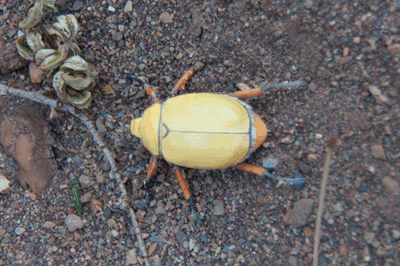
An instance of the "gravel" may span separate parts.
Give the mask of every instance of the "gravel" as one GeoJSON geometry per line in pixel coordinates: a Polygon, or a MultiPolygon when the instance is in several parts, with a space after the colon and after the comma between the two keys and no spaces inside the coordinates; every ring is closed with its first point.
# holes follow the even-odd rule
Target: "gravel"
{"type": "MultiPolygon", "coordinates": [[[[327,141],[334,135],[340,140],[333,154],[323,220],[320,256],[327,265],[395,265],[400,260],[399,233],[399,148],[400,71],[398,26],[400,22],[398,4],[387,1],[318,2],[314,1],[216,1],[212,2],[96,1],[88,0],[80,10],[73,10],[78,1],[57,1],[58,14],[75,13],[81,26],[78,38],[83,57],[94,64],[99,73],[96,86],[91,90],[93,102],[89,109],[83,111],[102,131],[101,136],[114,155],[129,192],[129,200],[136,213],[147,251],[153,246],[154,252],[149,259],[155,265],[236,265],[311,265],[315,213],[311,210],[318,197],[327,141]],[[181,93],[201,92],[230,93],[238,90],[236,84],[242,83],[253,89],[265,81],[269,83],[304,80],[310,84],[296,89],[274,89],[261,96],[246,101],[269,127],[268,139],[246,162],[260,166],[265,157],[278,158],[279,164],[274,171],[281,176],[291,176],[299,168],[308,180],[302,189],[284,185],[277,188],[275,182],[233,169],[218,171],[195,171],[186,178],[203,224],[198,225],[176,179],[172,166],[161,160],[150,189],[155,205],[149,208],[144,200],[145,192],[143,184],[150,154],[130,132],[129,123],[133,117],[139,117],[151,103],[143,89],[124,75],[128,72],[147,79],[162,100],[166,99],[175,83],[188,68],[198,62],[205,64],[187,83],[181,93]],[[289,210],[300,210],[296,203],[301,200],[310,200],[304,218],[294,220],[299,227],[283,222],[289,210]],[[363,238],[370,233],[375,235],[369,242],[363,238]],[[157,249],[151,239],[156,236],[159,240],[157,249]]],[[[110,168],[104,162],[104,156],[94,144],[85,126],[66,114],[59,112],[59,117],[51,121],[51,129],[59,143],[56,154],[60,169],[42,195],[35,196],[21,187],[13,177],[18,166],[1,148],[0,162],[2,173],[12,182],[10,190],[0,197],[0,238],[1,248],[0,265],[108,265],[143,264],[143,259],[137,247],[134,230],[119,207],[119,188],[109,177],[110,168]],[[90,185],[81,188],[81,196],[89,193],[103,204],[102,212],[93,213],[89,202],[82,203],[82,220],[70,231],[66,220],[77,211],[71,201],[69,179],[90,176],[90,185]],[[16,228],[25,230],[21,235],[17,235],[16,228]],[[107,223],[114,219],[112,229],[107,223]]],[[[16,54],[14,42],[19,33],[18,23],[26,14],[26,1],[1,1],[0,8],[3,12],[0,21],[5,31],[1,32],[0,83],[30,91],[51,91],[49,82],[31,83],[27,63],[16,54]]],[[[0,101],[4,110],[27,104],[26,100],[3,96],[0,101]]],[[[48,118],[50,111],[49,107],[41,106],[41,113],[48,118]]],[[[45,19],[53,20],[50,14],[45,19]]]]}

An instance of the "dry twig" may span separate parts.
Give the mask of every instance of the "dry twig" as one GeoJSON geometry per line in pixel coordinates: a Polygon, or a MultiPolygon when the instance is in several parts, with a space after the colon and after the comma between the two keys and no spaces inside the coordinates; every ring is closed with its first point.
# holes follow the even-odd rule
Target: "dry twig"
{"type": "Polygon", "coordinates": [[[324,201],[325,197],[329,171],[331,160],[331,155],[333,150],[336,143],[336,139],[337,138],[333,137],[329,140],[327,147],[327,156],[325,160],[323,173],[320,192],[318,209],[317,216],[316,225],[316,229],[314,237],[313,263],[313,266],[317,266],[318,264],[318,251],[320,239],[321,224],[322,216],[324,205],[324,201]]]}
{"type": "Polygon", "coordinates": [[[112,154],[101,139],[93,124],[85,115],[81,113],[74,107],[65,104],[61,104],[59,101],[48,98],[39,93],[26,91],[10,87],[0,83],[0,95],[11,95],[41,103],[68,112],[82,121],[90,131],[96,144],[101,148],[111,166],[110,178],[116,181],[120,189],[121,195],[119,200],[121,203],[119,208],[126,211],[130,219],[134,229],[139,246],[139,249],[144,259],[145,265],[150,265],[147,258],[147,252],[140,232],[140,228],[133,210],[130,206],[126,190],[120,174],[118,173],[116,163],[112,154]]]}

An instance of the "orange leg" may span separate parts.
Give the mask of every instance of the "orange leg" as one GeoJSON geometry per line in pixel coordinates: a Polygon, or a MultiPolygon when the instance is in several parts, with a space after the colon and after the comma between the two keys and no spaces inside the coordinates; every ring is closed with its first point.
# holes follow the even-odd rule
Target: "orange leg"
{"type": "Polygon", "coordinates": [[[291,178],[285,178],[275,175],[271,174],[267,169],[261,167],[243,163],[236,165],[236,168],[247,172],[255,174],[262,177],[266,177],[279,181],[285,182],[300,188],[304,185],[305,181],[305,177],[304,179],[301,174],[298,172],[295,173],[295,177],[291,178]]]}
{"type": "Polygon", "coordinates": [[[158,103],[159,101],[158,97],[157,97],[155,92],[154,90],[148,83],[144,82],[141,80],[136,76],[132,74],[129,74],[127,75],[136,81],[142,86],[144,87],[147,93],[147,94],[151,96],[153,104],[154,103],[158,103]]]}
{"type": "Polygon", "coordinates": [[[155,92],[153,88],[148,84],[146,84],[148,83],[144,84],[144,87],[147,93],[147,94],[151,96],[153,104],[154,103],[158,103],[159,101],[158,97],[157,97],[155,92]]]}
{"type": "Polygon", "coordinates": [[[185,197],[189,202],[191,206],[194,216],[195,220],[200,224],[202,223],[201,219],[198,217],[197,213],[197,209],[193,201],[192,196],[186,184],[185,180],[181,171],[177,166],[175,169],[178,180],[179,183],[181,187],[185,197]]]}
{"type": "Polygon", "coordinates": [[[244,163],[243,163],[236,165],[236,168],[241,170],[255,174],[259,176],[264,176],[264,172],[268,171],[267,169],[260,167],[244,163]]]}
{"type": "Polygon", "coordinates": [[[190,69],[184,73],[184,74],[181,78],[177,83],[171,92],[171,97],[174,97],[179,89],[183,88],[182,87],[187,81],[194,73],[194,68],[192,67],[190,67],[190,69]]]}
{"type": "Polygon", "coordinates": [[[260,88],[256,88],[256,89],[247,90],[243,91],[239,91],[232,94],[232,96],[236,97],[240,99],[244,99],[258,96],[262,94],[262,90],[260,88]]]}
{"type": "Polygon", "coordinates": [[[150,180],[152,176],[153,176],[157,167],[157,157],[155,156],[151,156],[150,163],[149,162],[149,167],[147,175],[145,182],[146,188],[146,197],[145,195],[146,201],[149,205],[151,201],[150,194],[149,189],[150,191],[150,180]]]}
{"type": "Polygon", "coordinates": [[[240,99],[244,99],[254,97],[261,95],[264,91],[267,91],[275,88],[288,87],[288,88],[302,86],[300,85],[304,85],[307,83],[300,81],[295,81],[297,82],[293,82],[278,84],[268,84],[270,85],[263,84],[258,88],[243,91],[239,91],[232,94],[232,96],[236,97],[240,99]]]}

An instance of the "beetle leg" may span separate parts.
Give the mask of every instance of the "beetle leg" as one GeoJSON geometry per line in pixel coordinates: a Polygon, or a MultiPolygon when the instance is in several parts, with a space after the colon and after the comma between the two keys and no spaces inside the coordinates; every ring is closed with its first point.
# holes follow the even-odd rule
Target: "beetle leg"
{"type": "Polygon", "coordinates": [[[259,88],[254,89],[241,91],[240,91],[233,93],[232,92],[232,97],[233,96],[239,99],[244,99],[258,96],[262,94],[262,90],[259,88]]]}
{"type": "Polygon", "coordinates": [[[157,167],[157,157],[155,156],[151,156],[150,162],[149,164],[149,168],[145,182],[146,190],[146,196],[145,194],[146,201],[149,205],[151,201],[150,192],[150,180],[153,175],[154,174],[157,167]]]}
{"type": "Polygon", "coordinates": [[[187,186],[182,173],[180,169],[177,166],[175,169],[178,180],[179,183],[181,187],[185,197],[189,202],[191,206],[194,216],[195,220],[200,224],[202,224],[202,222],[200,218],[198,217],[197,213],[197,209],[192,198],[192,196],[187,186]]]}
{"type": "Polygon", "coordinates": [[[280,181],[291,184],[296,186],[296,188],[300,188],[304,185],[305,181],[306,178],[303,178],[301,174],[298,172],[295,173],[295,177],[293,178],[286,178],[271,174],[267,169],[261,167],[243,163],[236,165],[236,168],[247,172],[253,173],[259,176],[266,177],[279,181],[280,181]]]}
{"type": "Polygon", "coordinates": [[[265,83],[263,84],[258,88],[248,90],[240,91],[234,93],[231,95],[240,99],[244,99],[254,97],[261,95],[264,91],[268,91],[275,88],[288,87],[288,88],[302,86],[300,85],[304,85],[307,83],[300,81],[295,81],[297,82],[293,82],[278,84],[272,84],[266,85],[265,83]]]}
{"type": "Polygon", "coordinates": [[[189,70],[187,70],[177,83],[171,92],[171,97],[174,97],[178,90],[182,88],[182,87],[193,74],[194,72],[194,68],[192,67],[190,67],[189,70]]]}
{"type": "Polygon", "coordinates": [[[153,104],[154,103],[158,103],[159,101],[158,97],[157,97],[155,92],[153,88],[148,83],[144,82],[141,80],[136,76],[132,74],[126,74],[134,80],[138,82],[141,86],[143,86],[146,91],[147,94],[151,96],[153,104]]]}

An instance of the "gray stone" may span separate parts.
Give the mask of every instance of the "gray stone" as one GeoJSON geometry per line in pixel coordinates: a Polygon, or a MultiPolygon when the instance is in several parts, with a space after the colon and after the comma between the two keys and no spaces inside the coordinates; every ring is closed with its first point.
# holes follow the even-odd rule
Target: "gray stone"
{"type": "Polygon", "coordinates": [[[18,235],[22,235],[25,231],[25,229],[20,227],[18,227],[15,229],[15,233],[18,235]]]}
{"type": "Polygon", "coordinates": [[[124,13],[127,13],[132,12],[133,8],[133,2],[129,0],[129,2],[128,0],[124,8],[124,13]]]}
{"type": "Polygon", "coordinates": [[[126,265],[135,265],[137,264],[137,260],[136,253],[135,249],[131,249],[130,251],[129,249],[127,256],[126,265]]]}
{"type": "Polygon", "coordinates": [[[167,12],[165,12],[160,15],[160,19],[163,23],[168,24],[168,23],[172,23],[172,20],[173,22],[171,15],[167,12]]]}
{"type": "Polygon", "coordinates": [[[142,201],[141,200],[137,200],[135,201],[134,202],[135,206],[141,210],[145,210],[147,209],[147,205],[142,201]]]}
{"type": "Polygon", "coordinates": [[[297,266],[297,257],[295,256],[290,256],[288,260],[289,265],[292,266],[297,266]]]}
{"type": "Polygon", "coordinates": [[[309,216],[311,215],[313,207],[314,201],[313,199],[301,199],[294,204],[294,208],[292,213],[289,219],[289,223],[295,228],[304,226],[307,224],[309,216]]]}
{"type": "Polygon", "coordinates": [[[72,8],[74,11],[78,11],[82,9],[84,7],[84,3],[82,1],[78,0],[79,1],[75,1],[72,8]]]}
{"type": "Polygon", "coordinates": [[[160,206],[157,206],[155,210],[155,214],[159,215],[160,214],[164,214],[165,216],[166,212],[165,210],[162,206],[158,205],[160,206]]]}
{"type": "Polygon", "coordinates": [[[364,240],[369,244],[371,244],[373,241],[375,237],[375,234],[371,232],[367,232],[364,236],[364,240]]]}
{"type": "Polygon", "coordinates": [[[272,157],[267,157],[269,158],[264,158],[262,162],[263,167],[269,169],[274,169],[276,168],[278,164],[278,160],[277,159],[272,157]]]}
{"type": "Polygon", "coordinates": [[[216,200],[213,212],[215,214],[213,215],[221,216],[225,214],[224,211],[224,203],[222,201],[218,200],[216,200]]]}
{"type": "Polygon", "coordinates": [[[75,230],[79,229],[83,228],[83,224],[81,218],[78,216],[74,214],[70,214],[66,217],[65,222],[65,223],[69,231],[72,232],[77,231],[75,230]]]}
{"type": "Polygon", "coordinates": [[[298,161],[297,166],[298,164],[298,167],[302,173],[306,175],[307,174],[310,172],[310,166],[309,166],[303,162],[302,161],[298,161]]]}
{"type": "Polygon", "coordinates": [[[391,233],[392,231],[392,237],[397,240],[400,239],[400,232],[398,230],[394,229],[392,229],[391,233]]]}
{"type": "Polygon", "coordinates": [[[186,234],[181,231],[178,231],[176,234],[176,238],[178,243],[181,244],[184,240],[188,239],[187,238],[186,234]]]}
{"type": "Polygon", "coordinates": [[[338,204],[334,205],[334,209],[338,212],[343,212],[343,208],[340,203],[336,203],[338,204]]]}
{"type": "Polygon", "coordinates": [[[386,157],[382,146],[380,145],[373,145],[370,147],[371,155],[375,158],[385,160],[386,160],[386,157]]]}
{"type": "Polygon", "coordinates": [[[90,181],[91,181],[89,177],[90,176],[82,175],[81,175],[79,179],[79,182],[82,187],[85,188],[89,187],[90,181]]]}
{"type": "Polygon", "coordinates": [[[107,130],[103,123],[102,123],[100,119],[97,119],[96,122],[95,122],[99,133],[103,133],[108,131],[107,130]]]}
{"type": "Polygon", "coordinates": [[[400,185],[398,181],[391,177],[387,176],[382,179],[382,185],[383,187],[387,192],[395,194],[400,195],[400,185]]]}

